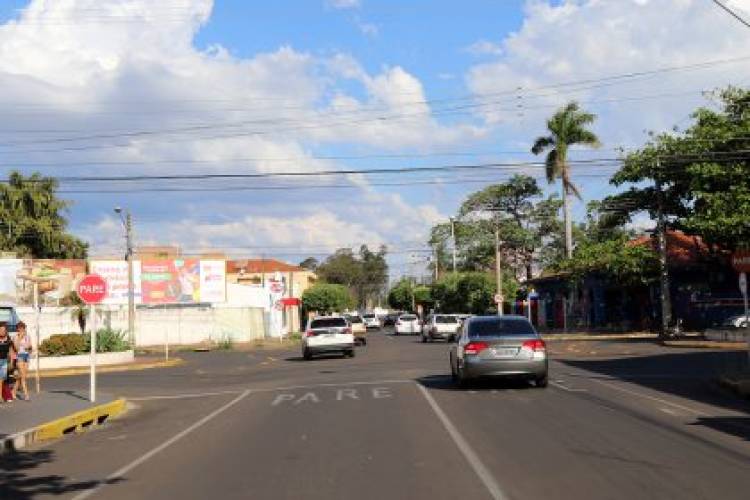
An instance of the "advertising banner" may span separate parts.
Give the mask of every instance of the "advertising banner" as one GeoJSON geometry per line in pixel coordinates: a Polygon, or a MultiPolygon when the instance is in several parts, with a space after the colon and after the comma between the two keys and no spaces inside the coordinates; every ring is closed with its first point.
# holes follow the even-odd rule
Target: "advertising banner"
{"type": "Polygon", "coordinates": [[[2,259],[0,262],[0,302],[6,302],[15,303],[17,299],[17,282],[18,276],[23,266],[23,259],[2,259]]]}
{"type": "Polygon", "coordinates": [[[200,267],[199,298],[200,302],[221,303],[226,301],[226,263],[222,260],[200,260],[200,267]]]}
{"type": "Polygon", "coordinates": [[[43,304],[56,304],[64,299],[74,291],[74,285],[86,274],[86,261],[71,259],[1,259],[0,264],[0,300],[11,302],[21,305],[29,305],[33,303],[34,282],[39,293],[39,301],[43,304]]]}
{"type": "MultiPolygon", "coordinates": [[[[90,272],[101,276],[108,282],[108,294],[101,304],[118,305],[123,305],[128,303],[128,265],[127,261],[119,260],[90,261],[90,272]]],[[[141,265],[140,261],[133,261],[134,296],[136,305],[142,303],[141,288],[141,265]]]]}

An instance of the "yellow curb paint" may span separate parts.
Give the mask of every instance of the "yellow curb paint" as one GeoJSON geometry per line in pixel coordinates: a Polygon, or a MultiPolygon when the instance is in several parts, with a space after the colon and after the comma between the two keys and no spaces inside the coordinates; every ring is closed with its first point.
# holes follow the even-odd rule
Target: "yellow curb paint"
{"type": "Polygon", "coordinates": [[[81,433],[93,426],[99,425],[105,421],[119,416],[126,409],[126,399],[120,398],[110,403],[96,406],[38,426],[33,430],[33,442],[59,438],[70,432],[81,433]]]}
{"type": "MultiPolygon", "coordinates": [[[[183,364],[184,360],[180,358],[174,358],[167,361],[162,361],[150,363],[145,363],[129,365],[114,365],[97,367],[97,373],[110,373],[132,371],[137,371],[156,368],[164,368],[176,366],[183,364]]],[[[45,371],[41,370],[41,377],[59,377],[86,374],[89,373],[89,367],[78,367],[74,368],[45,371]]]]}

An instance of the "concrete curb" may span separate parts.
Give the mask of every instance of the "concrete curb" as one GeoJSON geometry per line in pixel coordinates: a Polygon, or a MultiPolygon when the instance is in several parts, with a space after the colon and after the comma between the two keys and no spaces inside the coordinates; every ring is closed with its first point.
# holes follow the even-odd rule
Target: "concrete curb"
{"type": "Polygon", "coordinates": [[[743,342],[742,343],[734,342],[703,341],[673,341],[667,340],[662,342],[662,346],[671,347],[696,348],[729,349],[743,349],[747,348],[747,344],[743,342]]]}
{"type": "Polygon", "coordinates": [[[17,451],[38,442],[59,438],[71,433],[81,433],[91,428],[102,424],[106,421],[122,414],[126,408],[126,401],[123,397],[111,402],[86,409],[14,434],[0,440],[0,455],[17,451]]]}
{"type": "MultiPolygon", "coordinates": [[[[138,363],[126,365],[108,365],[97,367],[97,373],[111,373],[133,371],[137,371],[156,368],[166,368],[180,365],[186,362],[180,358],[173,358],[167,361],[157,361],[149,363],[138,363]]],[[[40,374],[42,378],[59,377],[87,374],[89,373],[89,367],[78,367],[74,368],[62,369],[57,370],[41,371],[40,374]]]]}
{"type": "Polygon", "coordinates": [[[733,392],[739,396],[745,398],[750,398],[750,379],[734,379],[730,377],[726,376],[721,376],[718,380],[719,385],[733,392]]]}

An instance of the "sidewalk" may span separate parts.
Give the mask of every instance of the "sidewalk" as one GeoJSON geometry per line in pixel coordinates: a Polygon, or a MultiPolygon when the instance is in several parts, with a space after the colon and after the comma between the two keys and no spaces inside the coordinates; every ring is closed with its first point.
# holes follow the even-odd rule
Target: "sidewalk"
{"type": "Polygon", "coordinates": [[[99,425],[123,412],[125,408],[125,401],[106,394],[98,394],[96,403],[88,402],[88,394],[69,391],[51,391],[38,394],[32,393],[32,401],[28,402],[18,400],[11,403],[0,403],[0,454],[22,448],[43,440],[57,438],[72,432],[81,432],[92,426],[99,425]]]}

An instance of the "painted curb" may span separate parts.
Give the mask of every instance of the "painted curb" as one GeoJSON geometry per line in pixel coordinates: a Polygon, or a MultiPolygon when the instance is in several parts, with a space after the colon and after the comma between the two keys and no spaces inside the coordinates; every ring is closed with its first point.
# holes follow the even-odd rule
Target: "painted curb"
{"type": "MultiPolygon", "coordinates": [[[[144,370],[158,368],[166,368],[180,365],[186,362],[181,358],[173,358],[168,361],[161,361],[150,363],[145,363],[129,365],[113,365],[97,367],[97,373],[112,373],[144,370]]],[[[75,368],[45,371],[40,372],[41,378],[49,378],[89,374],[89,367],[77,367],[75,368]]]]}
{"type": "Polygon", "coordinates": [[[116,418],[126,410],[126,401],[123,397],[108,403],[89,408],[37,426],[4,438],[0,442],[0,455],[6,453],[12,453],[38,442],[59,438],[71,433],[81,433],[95,426],[101,425],[110,419],[116,418]]]}
{"type": "Polygon", "coordinates": [[[546,341],[553,341],[557,340],[562,341],[585,341],[608,340],[646,339],[657,339],[659,335],[653,334],[604,334],[598,335],[576,334],[546,334],[542,333],[542,338],[546,341]]]}
{"type": "Polygon", "coordinates": [[[745,349],[748,345],[745,343],[710,341],[667,341],[662,341],[662,345],[666,347],[673,347],[677,348],[681,347],[685,348],[708,349],[730,349],[734,350],[739,349],[745,349]]]}

